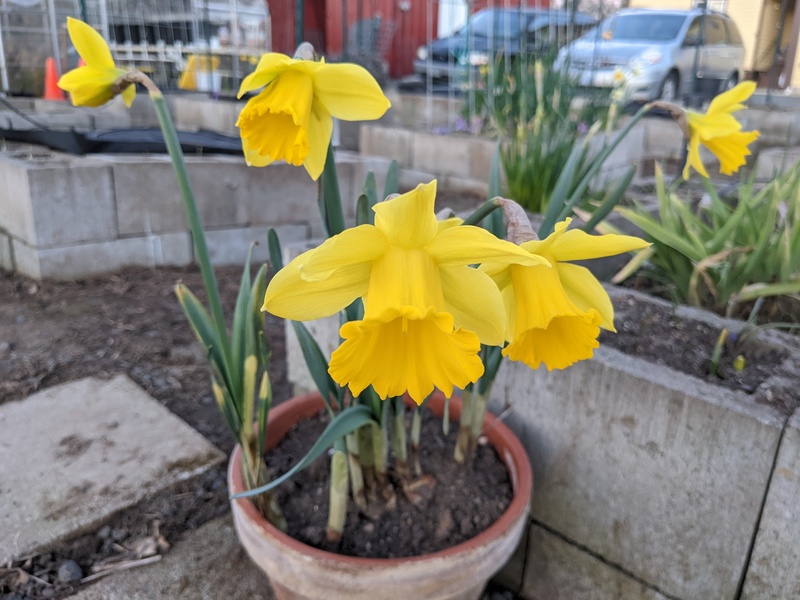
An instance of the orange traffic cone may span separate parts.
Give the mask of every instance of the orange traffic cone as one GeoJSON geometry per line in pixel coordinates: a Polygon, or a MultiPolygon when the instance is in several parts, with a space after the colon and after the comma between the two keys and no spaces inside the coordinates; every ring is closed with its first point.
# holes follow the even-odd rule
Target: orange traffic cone
{"type": "Polygon", "coordinates": [[[61,101],[65,100],[65,94],[58,86],[58,79],[59,79],[55,61],[52,57],[47,57],[45,64],[44,92],[43,99],[48,100],[61,101]]]}

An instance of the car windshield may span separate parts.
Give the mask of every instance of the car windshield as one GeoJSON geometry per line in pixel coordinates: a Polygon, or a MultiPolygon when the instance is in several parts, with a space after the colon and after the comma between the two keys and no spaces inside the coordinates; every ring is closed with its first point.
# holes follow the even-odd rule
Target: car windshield
{"type": "Polygon", "coordinates": [[[473,16],[468,27],[466,27],[461,31],[466,34],[468,29],[472,35],[486,37],[502,37],[511,39],[519,37],[521,28],[520,15],[518,11],[512,10],[502,10],[486,9],[478,12],[473,16]]]}
{"type": "Polygon", "coordinates": [[[600,36],[607,41],[633,40],[666,41],[676,38],[686,18],[682,15],[665,15],[630,14],[626,15],[617,15],[608,19],[601,24],[600,36]]]}

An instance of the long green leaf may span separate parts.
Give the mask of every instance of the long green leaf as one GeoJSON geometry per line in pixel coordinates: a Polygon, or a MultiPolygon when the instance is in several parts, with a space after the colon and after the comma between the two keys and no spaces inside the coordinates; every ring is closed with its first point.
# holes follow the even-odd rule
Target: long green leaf
{"type": "Polygon", "coordinates": [[[374,421],[371,409],[363,405],[347,407],[332,420],[305,456],[288,471],[268,484],[239,493],[231,496],[232,499],[251,497],[269,491],[289,479],[297,473],[307,467],[339,439],[354,431],[360,427],[374,421]]]}
{"type": "Polygon", "coordinates": [[[306,364],[315,383],[326,404],[329,412],[333,413],[331,404],[332,400],[341,400],[342,388],[336,384],[328,373],[328,362],[316,341],[302,322],[292,321],[292,325],[301,347],[306,364]]]}
{"type": "Polygon", "coordinates": [[[383,199],[392,194],[398,193],[399,189],[399,167],[396,160],[392,160],[388,169],[385,182],[383,199]]]}
{"type": "Polygon", "coordinates": [[[631,166],[623,176],[616,181],[613,187],[609,190],[600,206],[594,212],[582,229],[586,232],[591,232],[614,208],[621,201],[631,182],[636,172],[636,167],[631,166]]]}
{"type": "Polygon", "coordinates": [[[328,236],[332,236],[342,232],[345,228],[345,224],[334,153],[332,145],[328,146],[326,162],[321,177],[321,183],[319,191],[319,205],[322,221],[328,236]]]}
{"type": "Polygon", "coordinates": [[[373,172],[370,170],[367,174],[363,185],[361,194],[366,196],[368,200],[368,206],[370,207],[375,205],[379,200],[377,193],[377,185],[375,176],[373,172]]]}
{"type": "Polygon", "coordinates": [[[282,252],[279,237],[274,228],[270,228],[268,232],[268,245],[270,260],[272,266],[273,272],[276,272],[283,268],[282,252]]]}
{"type": "Polygon", "coordinates": [[[681,237],[672,231],[668,230],[649,216],[643,215],[626,208],[618,207],[617,211],[630,221],[639,227],[650,237],[678,251],[691,260],[696,262],[700,260],[704,257],[704,253],[693,246],[681,237]]]}

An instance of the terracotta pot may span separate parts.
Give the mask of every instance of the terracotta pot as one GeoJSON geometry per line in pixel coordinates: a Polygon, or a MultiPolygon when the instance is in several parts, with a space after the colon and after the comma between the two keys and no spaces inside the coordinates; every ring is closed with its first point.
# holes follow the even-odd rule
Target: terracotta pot
{"type": "MultiPolygon", "coordinates": [[[[486,416],[485,435],[504,462],[510,474],[515,493],[509,508],[494,524],[470,540],[439,552],[416,557],[387,559],[350,557],[320,550],[304,544],[279,531],[264,519],[248,498],[231,501],[236,531],[242,544],[256,564],[269,576],[278,600],[477,600],[487,582],[510,558],[526,528],[532,489],[532,472],[526,452],[511,430],[491,415],[486,416]]],[[[274,447],[299,420],[312,417],[324,408],[321,397],[316,393],[294,398],[273,408],[270,414],[268,428],[269,447],[274,447]]],[[[228,474],[229,489],[232,494],[244,491],[241,469],[241,450],[237,445],[231,457],[228,474]]],[[[435,414],[442,415],[444,399],[440,393],[427,404],[435,414]]],[[[453,398],[450,404],[451,418],[459,418],[461,401],[453,398]]]]}

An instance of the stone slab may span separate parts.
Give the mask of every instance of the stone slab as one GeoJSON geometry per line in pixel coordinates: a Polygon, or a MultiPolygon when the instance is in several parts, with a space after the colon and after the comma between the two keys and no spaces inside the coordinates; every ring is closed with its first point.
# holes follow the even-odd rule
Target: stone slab
{"type": "Polygon", "coordinates": [[[11,237],[0,230],[0,269],[8,271],[15,271],[15,263],[13,254],[11,237]]]}
{"type": "Polygon", "coordinates": [[[237,540],[230,518],[226,516],[214,520],[204,525],[185,539],[176,543],[172,549],[157,563],[110,575],[73,596],[73,600],[144,600],[185,598],[195,600],[271,600],[275,598],[266,575],[252,563],[237,540]]]}
{"type": "Polygon", "coordinates": [[[646,586],[610,565],[602,561],[533,523],[529,530],[529,550],[527,567],[521,595],[528,600],[600,600],[613,599],[668,600],[664,595],[646,586]]]}
{"type": "Polygon", "coordinates": [[[293,224],[310,224],[315,225],[320,223],[317,185],[308,175],[305,169],[281,162],[258,169],[259,173],[258,182],[254,185],[250,200],[251,225],[273,226],[293,224]]]}
{"type": "Polygon", "coordinates": [[[24,240],[33,241],[36,237],[36,225],[33,211],[29,181],[25,162],[51,156],[51,152],[32,146],[16,147],[13,151],[0,153],[0,227],[12,235],[24,240]]]}
{"type": "Polygon", "coordinates": [[[12,240],[16,271],[33,278],[74,279],[100,273],[115,271],[125,266],[161,266],[165,265],[180,266],[191,264],[192,258],[191,238],[188,232],[180,232],[118,239],[110,241],[41,249],[27,245],[15,239],[12,240]]]}
{"type": "Polygon", "coordinates": [[[800,410],[788,423],[781,442],[744,586],[742,600],[800,598],[800,410]]]}
{"type": "Polygon", "coordinates": [[[383,127],[378,125],[371,125],[363,124],[360,130],[360,141],[359,145],[361,154],[368,156],[380,156],[397,161],[400,167],[410,167],[412,163],[412,143],[414,132],[404,129],[383,127]]]}
{"type": "Polygon", "coordinates": [[[531,370],[517,362],[504,365],[493,389],[495,411],[514,405],[508,422],[520,437],[531,455],[536,482],[531,515],[536,521],[612,563],[617,564],[665,594],[678,598],[734,598],[742,577],[784,419],[774,408],[758,404],[751,398],[602,346],[591,361],[580,362],[563,371],[531,370]]]}
{"type": "Polygon", "coordinates": [[[412,169],[428,171],[444,175],[453,175],[461,177],[471,177],[470,170],[471,166],[470,159],[472,139],[467,137],[450,136],[438,135],[420,132],[415,132],[412,142],[412,169]]]}
{"type": "Polygon", "coordinates": [[[178,482],[194,476],[223,461],[225,456],[200,434],[161,405],[124,375],[108,380],[87,378],[43,390],[25,399],[0,405],[0,530],[0,563],[28,553],[42,550],[61,540],[89,531],[114,513],[178,482]]]}
{"type": "Polygon", "coordinates": [[[763,150],[759,152],[758,159],[756,166],[756,177],[760,180],[768,180],[774,178],[777,174],[786,170],[792,166],[800,160],[800,148],[796,147],[791,147],[787,148],[772,148],[763,150]]]}

